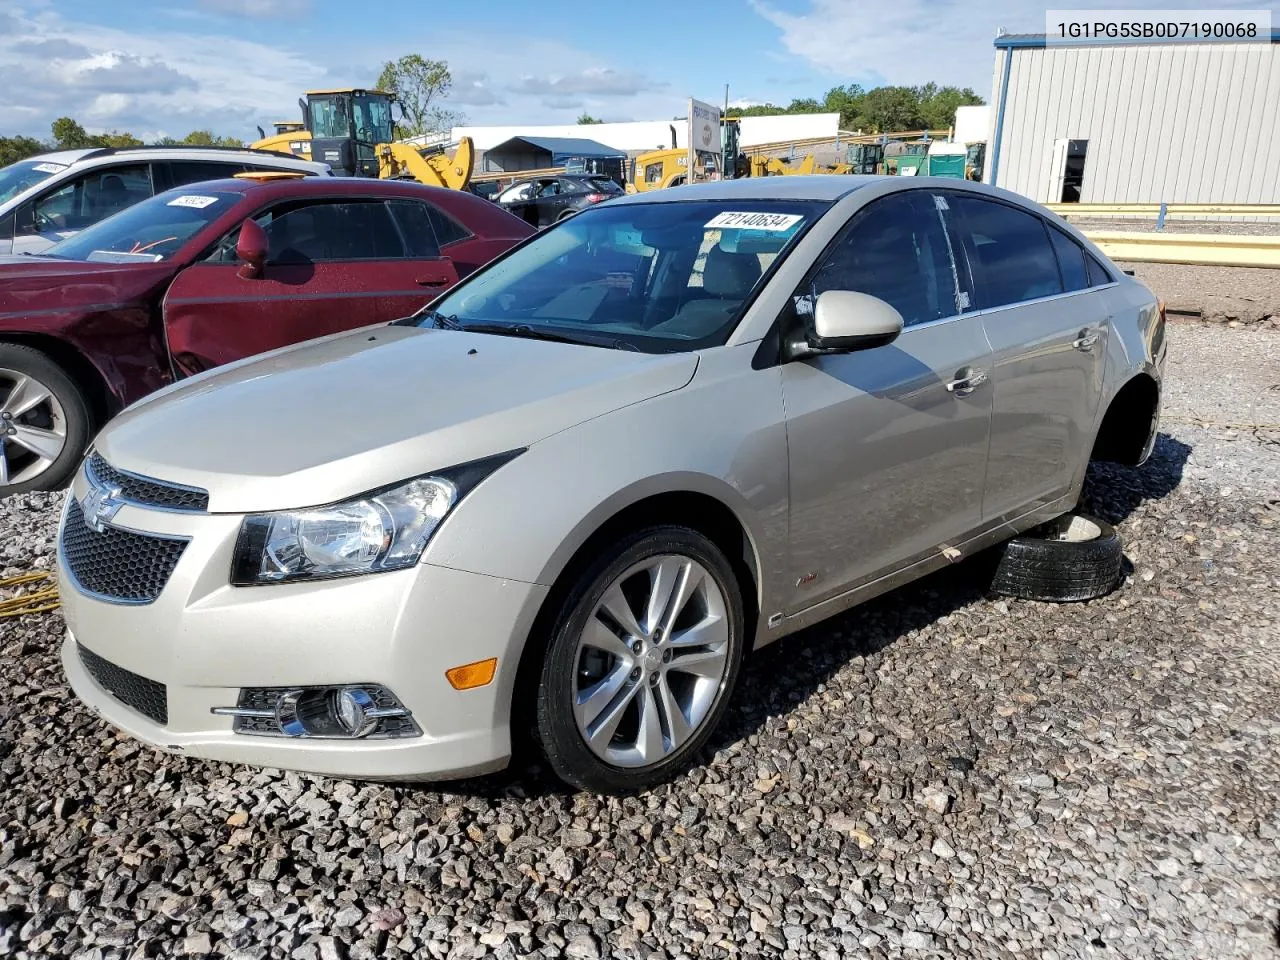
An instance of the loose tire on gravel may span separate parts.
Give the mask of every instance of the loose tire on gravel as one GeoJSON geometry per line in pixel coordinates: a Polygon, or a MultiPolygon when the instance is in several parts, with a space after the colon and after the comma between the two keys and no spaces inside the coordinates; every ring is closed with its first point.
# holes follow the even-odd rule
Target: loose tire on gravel
{"type": "Polygon", "coordinates": [[[1068,514],[1006,542],[991,585],[993,593],[1024,599],[1055,602],[1080,601],[1101,597],[1115,588],[1121,576],[1122,546],[1118,534],[1110,525],[1096,518],[1080,514],[1068,514]]]}
{"type": "Polygon", "coordinates": [[[600,793],[631,793],[667,780],[691,762],[721,720],[742,663],[745,623],[741,590],[728,560],[708,538],[689,528],[663,524],[634,533],[606,550],[578,576],[559,609],[538,678],[535,732],[548,763],[559,778],[579,788],[600,793]]]}
{"type": "Polygon", "coordinates": [[[91,415],[84,395],[72,379],[43,352],[21,344],[0,343],[0,429],[5,435],[0,438],[0,458],[4,459],[4,468],[0,475],[0,496],[36,490],[52,490],[64,486],[77,467],[91,438],[91,415]]]}

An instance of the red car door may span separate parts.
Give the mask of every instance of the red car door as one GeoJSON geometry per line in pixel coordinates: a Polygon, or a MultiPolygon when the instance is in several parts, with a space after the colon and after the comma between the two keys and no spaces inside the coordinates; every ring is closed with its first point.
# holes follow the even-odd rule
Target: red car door
{"type": "Polygon", "coordinates": [[[268,258],[260,277],[241,277],[235,251],[238,229],[223,238],[210,257],[183,270],[168,289],[162,306],[165,334],[176,377],[184,376],[252,355],[309,339],[407,316],[457,281],[457,274],[448,258],[440,257],[434,242],[408,236],[386,201],[344,198],[281,202],[254,217],[268,235],[268,258]]]}

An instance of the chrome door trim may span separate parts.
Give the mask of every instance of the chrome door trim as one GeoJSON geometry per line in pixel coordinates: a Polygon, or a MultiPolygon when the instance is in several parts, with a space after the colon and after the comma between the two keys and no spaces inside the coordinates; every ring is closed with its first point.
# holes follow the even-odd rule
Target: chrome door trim
{"type": "Polygon", "coordinates": [[[775,626],[767,626],[762,622],[758,628],[755,647],[759,648],[782,637],[827,619],[860,604],[945,567],[962,557],[966,557],[1070,511],[1074,505],[1075,498],[1068,494],[1046,504],[1040,505],[1013,519],[997,521],[952,548],[962,556],[954,558],[940,548],[895,569],[877,576],[843,593],[783,617],[781,623],[775,626]]]}

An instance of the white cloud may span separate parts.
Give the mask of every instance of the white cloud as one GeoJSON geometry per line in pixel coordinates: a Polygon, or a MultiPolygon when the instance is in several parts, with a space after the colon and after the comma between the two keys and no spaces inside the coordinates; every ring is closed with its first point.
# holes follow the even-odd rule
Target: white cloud
{"type": "Polygon", "coordinates": [[[182,136],[195,128],[253,138],[255,125],[297,114],[296,99],[315,79],[316,70],[312,56],[227,35],[210,35],[182,30],[158,29],[148,33],[135,33],[78,22],[47,11],[32,15],[16,9],[8,18],[12,29],[0,30],[0,89],[12,94],[0,97],[0,133],[47,137],[53,119],[71,115],[93,133],[108,129],[127,130],[147,140],[167,135],[182,136]]]}
{"type": "MultiPolygon", "coordinates": [[[[146,140],[203,129],[255,140],[257,125],[298,116],[297,99],[309,88],[372,85],[379,64],[414,49],[426,49],[454,66],[454,91],[441,106],[466,112],[469,123],[572,122],[583,109],[597,116],[669,117],[683,110],[687,91],[677,91],[628,64],[611,63],[561,40],[522,34],[484,36],[482,59],[478,59],[475,31],[430,27],[417,32],[389,27],[390,39],[352,43],[349,38],[309,39],[299,31],[296,43],[247,40],[231,19],[188,7],[176,7],[141,30],[126,31],[82,22],[41,0],[0,0],[0,134],[48,137],[53,119],[70,115],[91,131],[126,130],[146,140]]],[[[226,13],[243,0],[209,0],[213,7],[226,13]]],[[[281,0],[258,4],[254,8],[282,11],[281,0]]]]}
{"type": "Polygon", "coordinates": [[[502,96],[494,90],[489,77],[486,73],[478,73],[465,71],[451,71],[453,75],[453,86],[448,98],[451,104],[469,107],[499,105],[505,102],[502,96]]]}
{"type": "MultiPolygon", "coordinates": [[[[1045,5],[1022,0],[897,0],[888,4],[856,4],[847,0],[809,0],[809,9],[798,14],[781,8],[772,0],[748,0],[753,9],[780,30],[782,44],[788,54],[806,61],[838,82],[857,81],[872,84],[916,85],[931,81],[946,85],[969,86],[986,99],[991,96],[994,55],[993,39],[1001,26],[1009,32],[1039,33],[1045,31],[1045,5]]],[[[1129,9],[1158,8],[1237,8],[1236,0],[1129,0],[1129,9]]]]}
{"type": "Polygon", "coordinates": [[[160,90],[193,89],[197,84],[192,78],[155,59],[146,59],[117,51],[108,51],[71,64],[66,76],[68,81],[76,86],[100,93],[118,93],[145,94],[160,90]]]}
{"type": "Polygon", "coordinates": [[[596,67],[569,74],[537,75],[522,76],[512,89],[521,93],[548,95],[562,100],[575,94],[602,97],[629,97],[643,92],[665,88],[668,84],[649,80],[643,74],[619,71],[606,67],[596,67]]]}
{"type": "Polygon", "coordinates": [[[211,12],[232,17],[246,17],[254,19],[287,19],[309,14],[311,10],[311,0],[200,0],[200,6],[211,12]]]}

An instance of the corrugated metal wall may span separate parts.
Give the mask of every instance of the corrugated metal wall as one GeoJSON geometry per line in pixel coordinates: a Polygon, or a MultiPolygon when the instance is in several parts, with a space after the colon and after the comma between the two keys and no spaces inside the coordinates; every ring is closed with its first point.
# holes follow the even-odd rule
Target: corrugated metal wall
{"type": "Polygon", "coordinates": [[[1197,45],[999,48],[996,52],[992,103],[993,111],[986,175],[990,180],[1005,56],[1012,56],[997,172],[998,184],[1041,202],[1054,201],[1053,147],[1056,139],[1088,140],[1080,202],[1280,203],[1280,43],[1206,44],[1197,45]]]}

